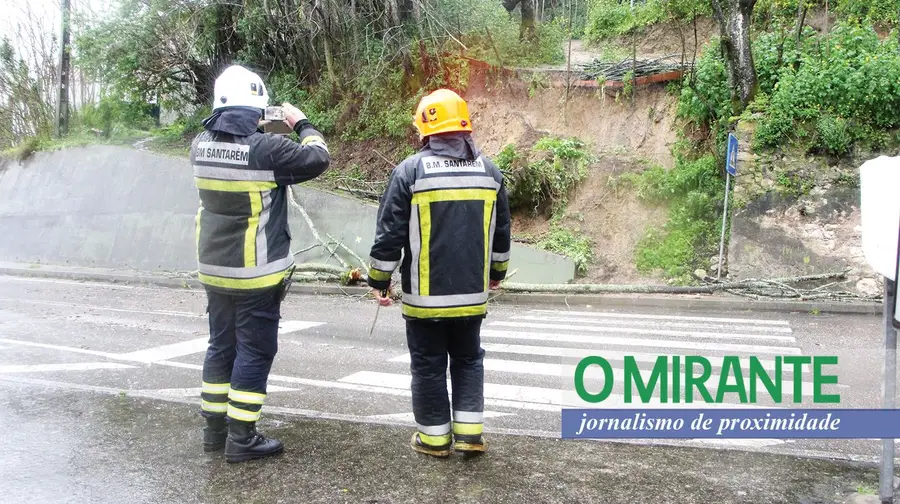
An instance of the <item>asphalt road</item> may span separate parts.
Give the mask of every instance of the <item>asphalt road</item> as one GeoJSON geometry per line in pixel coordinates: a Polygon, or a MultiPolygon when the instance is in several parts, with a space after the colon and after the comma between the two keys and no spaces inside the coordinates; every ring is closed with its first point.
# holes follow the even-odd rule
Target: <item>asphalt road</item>
{"type": "Polygon", "coordinates": [[[461,456],[437,461],[408,449],[409,429],[331,420],[316,420],[288,415],[267,415],[262,423],[266,432],[286,442],[286,452],[279,457],[237,465],[226,464],[221,453],[208,454],[199,449],[199,421],[194,405],[47,385],[0,380],[0,427],[5,447],[0,454],[0,502],[13,504],[106,503],[315,504],[631,504],[637,502],[670,504],[868,504],[877,485],[877,470],[857,464],[777,455],[691,448],[642,446],[614,443],[570,442],[525,436],[491,435],[492,447],[484,457],[466,461],[461,456]],[[867,494],[860,501],[858,489],[867,494]]]}
{"type": "MultiPolygon", "coordinates": [[[[561,407],[589,407],[573,392],[573,366],[588,354],[608,357],[620,378],[624,355],[632,355],[648,370],[656,356],[670,354],[707,356],[715,366],[723,355],[754,356],[771,361],[777,355],[838,355],[839,365],[826,368],[840,380],[823,391],[841,396],[840,408],[878,408],[881,402],[882,327],[877,316],[738,312],[711,313],[658,310],[610,310],[572,304],[566,309],[502,305],[502,295],[492,308],[483,328],[483,345],[486,351],[486,431],[559,438],[561,407]]],[[[201,364],[208,334],[203,291],[16,277],[0,277],[0,382],[114,393],[192,404],[198,402],[201,364]]],[[[397,306],[380,310],[372,335],[368,334],[377,309],[373,301],[348,297],[316,297],[291,295],[283,306],[279,350],[270,379],[269,395],[264,411],[374,424],[411,425],[408,361],[403,323],[397,306]]],[[[658,441],[654,444],[670,444],[876,461],[881,444],[876,440],[745,440],[658,441]]],[[[644,407],[624,404],[624,392],[618,380],[613,395],[602,407],[644,407]]],[[[808,367],[803,376],[805,400],[800,406],[810,406],[811,379],[808,367]]],[[[729,393],[724,404],[692,407],[741,407],[736,396],[729,393]]],[[[758,406],[794,407],[791,403],[776,405],[764,402],[758,406]]],[[[672,407],[656,402],[645,407],[672,407]]]]}

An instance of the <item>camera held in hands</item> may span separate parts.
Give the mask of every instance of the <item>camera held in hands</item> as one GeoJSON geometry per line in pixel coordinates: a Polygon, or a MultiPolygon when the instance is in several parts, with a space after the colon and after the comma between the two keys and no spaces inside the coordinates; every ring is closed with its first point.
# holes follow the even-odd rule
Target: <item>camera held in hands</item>
{"type": "Polygon", "coordinates": [[[285,119],[285,115],[283,107],[279,106],[267,106],[264,112],[264,120],[269,121],[281,121],[285,119]]]}
{"type": "Polygon", "coordinates": [[[288,135],[292,133],[291,128],[284,122],[285,116],[285,112],[283,106],[267,106],[264,111],[262,125],[264,132],[282,135],[288,135]]]}

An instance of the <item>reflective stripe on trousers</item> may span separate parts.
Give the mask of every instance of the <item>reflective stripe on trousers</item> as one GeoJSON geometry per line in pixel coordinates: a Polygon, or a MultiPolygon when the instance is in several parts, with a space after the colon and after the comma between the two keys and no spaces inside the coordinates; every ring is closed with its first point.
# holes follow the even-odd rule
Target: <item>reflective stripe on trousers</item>
{"type": "Polygon", "coordinates": [[[225,294],[207,289],[210,336],[210,342],[204,362],[201,410],[204,416],[218,416],[227,415],[236,421],[257,422],[266,396],[267,379],[277,350],[277,338],[280,309],[279,289],[273,288],[258,292],[243,294],[225,294]]]}

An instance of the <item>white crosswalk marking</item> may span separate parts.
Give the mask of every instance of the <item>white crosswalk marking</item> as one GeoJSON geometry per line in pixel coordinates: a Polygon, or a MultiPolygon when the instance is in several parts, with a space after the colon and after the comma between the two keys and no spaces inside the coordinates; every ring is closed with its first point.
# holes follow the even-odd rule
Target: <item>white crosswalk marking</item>
{"type": "Polygon", "coordinates": [[[790,322],[782,320],[770,320],[738,318],[722,318],[700,317],[657,315],[602,312],[566,311],[540,310],[533,310],[529,313],[538,313],[562,316],[581,316],[613,318],[636,319],[675,321],[687,321],[702,322],[748,324],[789,326],[790,322]]]}
{"type": "MultiPolygon", "coordinates": [[[[139,390],[135,392],[151,392],[157,395],[172,397],[200,397],[201,391],[201,387],[195,387],[193,388],[183,388],[155,389],[139,390]]],[[[276,392],[283,392],[296,391],[300,389],[277,386],[278,385],[267,385],[266,393],[269,394],[276,392]]]]}
{"type": "Polygon", "coordinates": [[[95,363],[70,363],[48,364],[24,365],[0,365],[0,374],[5,373],[17,373],[71,371],[105,370],[116,369],[132,369],[135,367],[126,364],[114,363],[97,362],[95,363]]]}
{"type": "Polygon", "coordinates": [[[120,355],[122,359],[148,363],[156,361],[166,360],[196,353],[206,351],[208,344],[209,337],[202,337],[173,344],[161,346],[120,355]]]}
{"type": "MultiPolygon", "coordinates": [[[[612,318],[605,316],[590,317],[521,315],[511,317],[512,320],[520,320],[540,322],[567,322],[573,324],[589,324],[608,323],[612,324],[616,322],[620,325],[626,324],[630,327],[641,326],[659,327],[662,323],[657,320],[624,320],[620,318],[612,318]]],[[[666,328],[687,328],[709,330],[715,330],[733,327],[726,323],[696,322],[672,322],[668,321],[664,323],[666,328]]],[[[741,331],[763,331],[773,333],[785,333],[789,334],[793,332],[790,327],[781,327],[749,324],[745,324],[739,327],[741,331]]]]}
{"type": "Polygon", "coordinates": [[[489,324],[490,327],[511,327],[516,328],[539,329],[567,330],[589,332],[625,334],[646,334],[676,337],[688,337],[708,339],[766,340],[772,341],[795,342],[793,336],[728,333],[712,333],[708,332],[634,328],[597,326],[579,326],[568,324],[534,323],[518,322],[494,322],[489,324]]]}
{"type": "Polygon", "coordinates": [[[285,321],[282,321],[279,325],[279,335],[283,335],[319,326],[325,325],[325,323],[319,322],[292,320],[285,321]]]}
{"type": "MultiPolygon", "coordinates": [[[[483,364],[485,370],[490,371],[554,377],[562,379],[570,379],[575,375],[576,366],[552,363],[485,358],[483,364]]],[[[594,380],[602,382],[604,378],[603,371],[597,367],[591,367],[585,371],[584,376],[586,380],[594,380]]],[[[706,386],[709,391],[717,390],[721,375],[712,373],[707,380],[706,386]]],[[[621,367],[612,367],[615,382],[622,383],[625,378],[625,369],[621,367]]],[[[403,354],[391,359],[392,362],[398,362],[409,363],[411,359],[409,354],[403,354]]],[[[804,394],[813,394],[813,383],[803,381],[802,390],[804,394]]],[[[784,390],[790,390],[794,380],[789,376],[784,376],[783,384],[784,390]]],[[[728,380],[730,384],[734,380],[728,380]]]]}
{"type": "MultiPolygon", "coordinates": [[[[518,403],[521,409],[528,409],[527,404],[538,404],[569,408],[583,408],[588,406],[571,390],[489,383],[484,383],[484,398],[508,401],[512,404],[518,403]]],[[[366,371],[361,371],[339,380],[341,382],[362,385],[369,385],[393,389],[409,389],[411,377],[407,375],[366,371]]],[[[652,409],[663,408],[668,409],[705,407],[705,404],[663,403],[655,396],[650,403],[626,402],[626,398],[619,394],[611,394],[602,404],[602,408],[633,408],[652,409]]],[[[761,407],[747,404],[722,403],[715,406],[725,409],[735,409],[739,408],[754,409],[761,407]]],[[[448,391],[451,386],[448,379],[448,391]]]]}
{"type": "MultiPolygon", "coordinates": [[[[512,354],[557,357],[580,360],[586,356],[597,354],[598,349],[593,349],[566,347],[557,347],[488,343],[482,343],[482,348],[489,354],[512,354]]],[[[654,364],[661,355],[657,354],[602,349],[602,356],[610,361],[623,361],[626,356],[633,357],[637,363],[647,363],[654,364]]],[[[759,359],[760,364],[765,370],[775,370],[775,361],[766,359],[759,359]]],[[[669,357],[676,355],[684,359],[688,354],[668,354],[669,357]]],[[[402,358],[409,359],[408,355],[404,354],[402,358]]],[[[808,369],[808,365],[804,365],[804,370],[808,369]]]]}
{"type": "MultiPolygon", "coordinates": [[[[533,310],[489,323],[482,330],[482,348],[486,351],[484,392],[486,405],[504,411],[558,412],[563,408],[589,408],[668,409],[685,408],[754,409],[768,406],[740,403],[735,393],[726,394],[724,404],[705,404],[696,392],[693,404],[662,402],[656,389],[649,403],[626,402],[621,388],[625,357],[632,357],[644,369],[650,369],[660,356],[707,356],[714,367],[705,387],[715,396],[722,373],[720,366],[724,355],[739,356],[744,366],[750,356],[757,357],[761,366],[772,376],[776,366],[775,356],[802,355],[788,321],[744,318],[680,316],[605,312],[533,310]],[[601,404],[587,404],[575,393],[572,381],[576,362],[590,355],[602,356],[611,363],[618,388],[601,404]]],[[[359,371],[338,380],[341,385],[363,387],[377,393],[408,393],[411,378],[408,372],[409,354],[403,353],[388,360],[395,364],[404,364],[406,369],[393,368],[393,372],[370,370],[359,371]]],[[[783,440],[761,439],[722,440],[703,439],[686,442],[699,445],[756,447],[783,444],[783,440]]],[[[784,395],[793,397],[793,366],[782,363],[784,395]]],[[[800,367],[802,393],[809,398],[814,386],[808,381],[810,365],[800,367]]],[[[586,371],[589,388],[600,383],[603,371],[593,366],[586,371]]],[[[410,419],[408,412],[375,416],[381,418],[410,419]]],[[[760,384],[758,393],[766,397],[765,389],[760,384]]],[[[448,390],[453,386],[448,379],[448,390]]],[[[727,383],[734,384],[731,376],[727,383]]]]}
{"type": "Polygon", "coordinates": [[[791,354],[798,355],[802,352],[797,348],[734,344],[710,342],[698,342],[675,340],[662,340],[627,337],[610,337],[564,333],[533,333],[485,329],[481,331],[482,337],[497,337],[497,338],[561,342],[638,347],[649,347],[665,349],[676,348],[680,349],[703,350],[714,352],[737,352],[751,354],[765,354],[782,355],[791,354]]]}
{"type": "MultiPolygon", "coordinates": [[[[407,412],[403,413],[397,413],[378,415],[369,415],[367,418],[399,421],[411,424],[415,424],[415,418],[413,412],[407,412]]],[[[514,415],[512,413],[508,413],[489,411],[483,412],[484,418],[496,418],[514,415]]]]}

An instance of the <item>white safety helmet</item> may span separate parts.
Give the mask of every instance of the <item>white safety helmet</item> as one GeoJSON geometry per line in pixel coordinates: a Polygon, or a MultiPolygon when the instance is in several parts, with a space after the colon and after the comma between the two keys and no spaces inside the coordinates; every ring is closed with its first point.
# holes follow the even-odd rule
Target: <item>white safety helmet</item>
{"type": "Polygon", "coordinates": [[[216,79],[214,87],[213,110],[228,107],[249,107],[259,109],[264,109],[268,106],[269,96],[261,78],[250,70],[238,65],[232,65],[224,70],[220,76],[216,79]]]}

